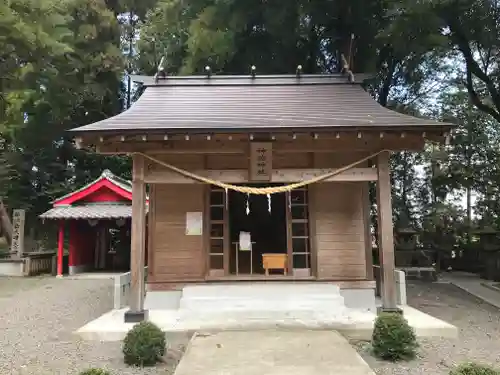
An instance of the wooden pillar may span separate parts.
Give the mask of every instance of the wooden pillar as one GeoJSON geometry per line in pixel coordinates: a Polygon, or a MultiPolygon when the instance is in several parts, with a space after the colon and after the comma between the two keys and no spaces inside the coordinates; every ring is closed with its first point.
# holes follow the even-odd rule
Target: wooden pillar
{"type": "Polygon", "coordinates": [[[291,192],[285,192],[285,215],[286,235],[287,253],[286,251],[287,257],[287,269],[289,275],[293,275],[294,270],[293,269],[293,251],[292,230],[292,226],[291,203],[291,192]]]}
{"type": "Polygon", "coordinates": [[[96,227],[94,232],[95,234],[94,252],[93,257],[93,262],[94,270],[97,270],[98,268],[99,250],[101,241],[100,240],[101,232],[99,227],[96,227]]]}
{"type": "Polygon", "coordinates": [[[86,238],[85,234],[82,231],[82,221],[78,220],[70,220],[68,223],[69,228],[68,235],[69,233],[68,239],[69,237],[68,246],[69,258],[68,262],[69,266],[68,273],[72,275],[87,271],[86,265],[90,265],[86,258],[86,246],[82,243],[86,238]]]}
{"type": "Polygon", "coordinates": [[[130,266],[131,270],[130,309],[125,314],[125,322],[139,322],[147,319],[147,311],[144,310],[144,291],[145,287],[144,283],[145,243],[146,218],[145,214],[146,206],[146,195],[144,179],[144,172],[145,168],[144,157],[138,154],[133,154],[133,161],[132,186],[132,214],[131,237],[131,262],[130,266]]]}
{"type": "Polygon", "coordinates": [[[101,235],[100,236],[100,241],[99,258],[98,269],[102,271],[105,267],[105,262],[106,254],[108,250],[108,246],[107,245],[109,242],[108,236],[109,230],[107,226],[107,223],[103,222],[102,221],[100,228],[101,235]]]}
{"type": "Polygon", "coordinates": [[[150,183],[149,188],[149,201],[147,219],[146,228],[147,228],[146,251],[145,261],[148,268],[148,277],[153,276],[154,254],[154,232],[156,217],[155,209],[154,204],[156,199],[155,196],[155,185],[150,183]]]}
{"type": "Polygon", "coordinates": [[[64,246],[64,220],[60,220],[59,222],[58,235],[58,242],[57,263],[57,277],[59,278],[63,277],[63,268],[64,246]]]}
{"type": "Polygon", "coordinates": [[[378,156],[377,165],[377,172],[378,176],[377,187],[378,228],[379,230],[379,253],[381,269],[382,289],[382,311],[400,311],[397,307],[395,276],[395,267],[394,246],[391,197],[391,188],[389,159],[390,155],[389,152],[383,152],[378,156]]]}

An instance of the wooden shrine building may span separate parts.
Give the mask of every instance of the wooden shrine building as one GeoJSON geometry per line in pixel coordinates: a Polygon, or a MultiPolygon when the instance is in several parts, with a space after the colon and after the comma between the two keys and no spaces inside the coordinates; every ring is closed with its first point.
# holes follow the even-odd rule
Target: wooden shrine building
{"type": "Polygon", "coordinates": [[[383,277],[382,297],[384,309],[396,309],[393,232],[389,159],[391,152],[406,150],[421,151],[427,141],[444,142],[453,125],[404,115],[380,106],[357,81],[340,74],[322,75],[305,75],[294,75],[264,76],[175,76],[134,77],[146,87],[144,93],[130,109],[112,118],[77,128],[72,131],[79,147],[94,148],[101,154],[129,154],[133,155],[132,250],[131,265],[133,298],[126,321],[137,321],[145,318],[143,295],[145,240],[149,241],[147,282],[149,291],[179,288],[190,283],[204,283],[270,280],[311,281],[336,283],[342,288],[374,290],[369,204],[369,182],[376,182],[381,265],[383,277]],[[150,190],[149,233],[145,227],[146,184],[150,190]]]}
{"type": "Polygon", "coordinates": [[[68,241],[68,271],[70,275],[93,270],[124,271],[129,269],[130,261],[130,236],[132,209],[132,182],[119,177],[109,171],[105,170],[100,177],[79,189],[55,200],[52,208],[39,216],[44,220],[58,220],[58,229],[57,276],[63,276],[64,243],[66,237],[68,241]]]}

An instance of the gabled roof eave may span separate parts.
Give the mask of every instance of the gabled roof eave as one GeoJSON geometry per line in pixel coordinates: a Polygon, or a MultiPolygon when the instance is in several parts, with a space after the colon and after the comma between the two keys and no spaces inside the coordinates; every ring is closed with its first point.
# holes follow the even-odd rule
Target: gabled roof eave
{"type": "Polygon", "coordinates": [[[424,127],[430,131],[434,129],[452,129],[454,125],[408,115],[383,107],[357,82],[347,82],[345,77],[334,75],[304,75],[299,78],[293,75],[273,76],[258,76],[254,79],[247,76],[226,76],[209,78],[205,76],[181,77],[169,77],[163,82],[146,87],[140,98],[127,110],[115,116],[70,130],[72,135],[85,136],[129,134],[143,135],[159,133],[166,134],[193,134],[230,133],[297,132],[350,131],[417,130],[424,127]]]}
{"type": "Polygon", "coordinates": [[[126,191],[131,194],[132,192],[132,188],[122,183],[117,181],[117,179],[121,179],[108,170],[104,170],[100,176],[96,179],[80,188],[75,190],[50,202],[53,205],[57,205],[59,202],[64,200],[84,191],[97,184],[104,180],[108,180],[111,184],[115,185],[121,189],[126,191]]]}

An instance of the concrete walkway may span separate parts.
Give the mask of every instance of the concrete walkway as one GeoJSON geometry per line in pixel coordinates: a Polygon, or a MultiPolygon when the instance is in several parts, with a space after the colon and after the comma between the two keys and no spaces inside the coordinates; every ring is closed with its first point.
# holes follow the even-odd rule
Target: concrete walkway
{"type": "Polygon", "coordinates": [[[452,272],[448,273],[443,273],[440,278],[442,282],[446,282],[451,284],[478,298],[491,305],[500,309],[500,292],[497,291],[484,286],[489,281],[481,279],[478,275],[464,272],[452,272]]]}
{"type": "Polygon", "coordinates": [[[199,335],[194,337],[183,358],[175,371],[175,375],[309,375],[374,375],[373,371],[350,344],[338,333],[334,331],[306,330],[265,330],[248,332],[244,331],[230,331],[222,332],[211,335],[199,335]]]}

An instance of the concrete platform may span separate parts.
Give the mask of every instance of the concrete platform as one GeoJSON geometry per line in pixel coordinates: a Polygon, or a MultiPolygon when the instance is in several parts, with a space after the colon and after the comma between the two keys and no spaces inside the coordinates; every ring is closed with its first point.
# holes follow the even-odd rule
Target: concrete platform
{"type": "MultiPolygon", "coordinates": [[[[150,292],[146,294],[145,307],[149,312],[149,319],[166,332],[192,331],[203,332],[262,330],[281,328],[294,329],[320,329],[335,330],[351,338],[358,339],[371,339],[376,312],[376,303],[372,290],[371,299],[367,298],[365,294],[351,296],[351,304],[347,306],[338,286],[332,284],[310,283],[293,284],[289,283],[242,283],[236,284],[201,285],[187,286],[180,292],[150,292]]],[[[122,340],[133,325],[124,323],[126,308],[112,311],[89,323],[76,332],[81,336],[88,340],[111,341],[122,340]]],[[[433,336],[456,337],[458,329],[447,323],[405,305],[402,308],[406,317],[419,336],[433,336]]]]}
{"type": "Polygon", "coordinates": [[[300,330],[295,331],[279,330],[266,330],[247,332],[222,332],[206,336],[195,336],[176,370],[174,375],[218,375],[222,374],[241,375],[319,375],[337,375],[341,374],[358,375],[374,375],[374,373],[345,338],[333,331],[322,331],[300,330]]]}
{"type": "MultiPolygon", "coordinates": [[[[248,314],[244,317],[221,314],[207,318],[201,315],[197,317],[192,316],[186,317],[179,314],[178,310],[173,309],[169,310],[151,309],[148,318],[166,332],[192,331],[203,332],[232,331],[252,330],[256,331],[277,328],[321,330],[322,329],[335,330],[350,338],[364,340],[370,340],[373,329],[373,324],[376,316],[373,312],[351,310],[351,313],[342,320],[328,321],[317,317],[292,315],[282,318],[248,314]]],[[[128,331],[133,327],[133,323],[123,323],[126,309],[113,310],[90,322],[75,332],[85,340],[110,341],[119,341],[123,339],[128,331]]],[[[404,314],[410,325],[415,329],[417,336],[422,337],[445,337],[454,338],[458,337],[458,331],[456,327],[413,308],[409,306],[401,306],[404,314]]]]}

